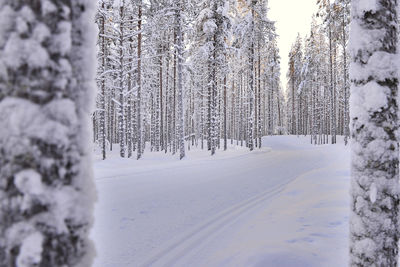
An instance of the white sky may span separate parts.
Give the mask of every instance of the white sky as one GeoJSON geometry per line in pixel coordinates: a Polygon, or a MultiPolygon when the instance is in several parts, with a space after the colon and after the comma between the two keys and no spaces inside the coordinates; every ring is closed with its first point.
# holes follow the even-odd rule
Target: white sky
{"type": "Polygon", "coordinates": [[[278,43],[281,59],[281,81],[285,91],[286,89],[286,75],[288,68],[288,56],[290,49],[296,38],[298,32],[303,37],[308,34],[309,35],[312,16],[317,10],[316,0],[269,0],[269,17],[271,20],[276,21],[277,33],[279,36],[278,43]]]}

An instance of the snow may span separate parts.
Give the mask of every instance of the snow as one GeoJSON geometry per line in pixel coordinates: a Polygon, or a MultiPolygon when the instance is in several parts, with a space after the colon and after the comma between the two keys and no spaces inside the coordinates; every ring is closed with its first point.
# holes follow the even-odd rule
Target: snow
{"type": "Polygon", "coordinates": [[[14,19],[15,13],[12,8],[8,5],[0,5],[0,26],[1,24],[0,31],[0,47],[2,47],[6,42],[8,38],[8,33],[12,28],[14,24],[14,19]]]}
{"type": "Polygon", "coordinates": [[[204,22],[203,27],[203,32],[208,35],[208,36],[213,34],[216,30],[217,29],[217,25],[216,25],[214,20],[210,19],[208,19],[208,20],[204,22]]]}
{"type": "Polygon", "coordinates": [[[377,198],[377,188],[375,184],[376,183],[372,183],[370,189],[370,199],[372,203],[375,203],[377,198]]]}
{"type": "Polygon", "coordinates": [[[15,176],[14,183],[18,190],[24,194],[23,196],[21,208],[24,212],[28,210],[32,207],[32,201],[36,198],[43,196],[43,190],[44,192],[42,181],[40,174],[35,171],[36,170],[28,169],[19,172],[15,176]]]}
{"type": "Polygon", "coordinates": [[[225,1],[223,7],[221,8],[220,6],[221,11],[220,12],[222,15],[223,16],[227,18],[229,18],[229,15],[230,5],[229,1],[225,1]]]}
{"type": "Polygon", "coordinates": [[[386,108],[388,104],[387,101],[387,96],[390,92],[390,88],[380,86],[379,84],[374,81],[371,81],[362,86],[354,87],[354,96],[350,99],[352,106],[352,112],[353,116],[357,117],[364,120],[368,120],[368,112],[372,112],[386,108]]]}
{"type": "Polygon", "coordinates": [[[355,6],[357,6],[358,14],[360,17],[364,14],[363,13],[369,12],[373,13],[377,11],[380,6],[378,0],[367,0],[369,1],[361,0],[352,0],[355,2],[351,3],[355,6]]]}
{"type": "Polygon", "coordinates": [[[58,34],[54,35],[53,36],[51,42],[52,40],[51,47],[52,51],[56,51],[60,53],[60,54],[64,56],[65,55],[69,52],[72,46],[72,42],[71,35],[72,26],[70,22],[64,21],[62,21],[58,23],[57,28],[58,34]]]}
{"type": "Polygon", "coordinates": [[[2,100],[0,104],[0,110],[2,110],[2,114],[0,114],[4,127],[9,131],[0,131],[0,138],[7,141],[4,150],[18,152],[19,146],[15,142],[22,145],[20,149],[24,149],[23,143],[28,142],[29,138],[35,138],[63,146],[67,143],[74,129],[77,129],[77,118],[75,112],[75,105],[71,100],[65,99],[55,100],[43,106],[38,105],[26,100],[11,97],[7,97],[2,100]]]}
{"type": "Polygon", "coordinates": [[[34,67],[44,67],[48,62],[49,56],[46,50],[42,47],[40,43],[33,39],[21,39],[16,33],[12,33],[8,41],[5,46],[4,51],[4,61],[8,67],[12,67],[14,68],[19,67],[24,64],[34,67]]]}
{"type": "Polygon", "coordinates": [[[37,195],[42,193],[43,191],[41,179],[41,175],[34,170],[23,170],[15,175],[15,178],[14,183],[19,191],[25,194],[32,195],[37,195]]]}
{"type": "Polygon", "coordinates": [[[209,152],[193,148],[187,153],[187,157],[182,161],[163,153],[145,153],[141,161],[119,158],[117,146],[107,161],[100,161],[100,155],[96,153],[95,168],[96,185],[99,192],[99,199],[95,211],[95,224],[91,235],[96,244],[98,254],[94,267],[131,266],[326,266],[346,266],[348,262],[348,230],[350,170],[349,165],[350,152],[340,141],[338,145],[312,146],[308,137],[277,136],[263,138],[263,149],[250,152],[245,148],[230,146],[227,152],[218,151],[214,157],[209,156],[209,152]]]}
{"type": "Polygon", "coordinates": [[[350,80],[352,81],[350,103],[353,137],[351,157],[352,165],[350,232],[350,266],[392,266],[397,265],[398,237],[398,204],[399,190],[398,173],[397,162],[399,157],[398,142],[395,136],[398,131],[396,98],[397,94],[396,88],[398,77],[398,56],[396,52],[396,38],[392,32],[398,30],[397,25],[386,19],[396,16],[396,7],[377,0],[357,0],[352,2],[349,51],[352,61],[350,68],[350,80]]]}
{"type": "Polygon", "coordinates": [[[47,0],[42,0],[42,4],[41,8],[42,12],[42,16],[43,14],[44,16],[55,12],[57,11],[57,8],[51,1],[47,0]]]}
{"type": "Polygon", "coordinates": [[[40,43],[44,41],[44,40],[50,36],[50,31],[46,25],[42,23],[38,23],[33,31],[33,37],[36,41],[40,43]]]}
{"type": "Polygon", "coordinates": [[[20,267],[27,267],[34,266],[40,263],[41,259],[43,238],[42,234],[39,232],[35,232],[28,236],[23,242],[20,249],[20,253],[18,255],[17,262],[17,266],[20,267]]]}
{"type": "Polygon", "coordinates": [[[92,179],[91,152],[91,114],[95,97],[95,55],[96,27],[94,22],[95,4],[90,0],[82,0],[63,2],[41,0],[18,3],[7,1],[0,5],[0,22],[2,26],[0,30],[0,85],[2,93],[0,104],[0,156],[1,160],[0,174],[2,178],[0,192],[2,209],[0,216],[2,221],[0,242],[1,250],[0,265],[13,265],[21,267],[42,266],[91,266],[93,246],[87,236],[92,223],[95,190],[92,179]],[[69,6],[74,12],[69,15],[70,11],[69,6]]]}

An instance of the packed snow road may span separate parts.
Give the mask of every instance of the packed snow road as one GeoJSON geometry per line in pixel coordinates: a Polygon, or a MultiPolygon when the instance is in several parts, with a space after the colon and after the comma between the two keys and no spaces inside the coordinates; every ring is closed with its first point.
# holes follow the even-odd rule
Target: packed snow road
{"type": "Polygon", "coordinates": [[[95,263],[95,267],[156,266],[338,266],[342,263],[347,264],[347,218],[349,175],[349,151],[341,144],[333,146],[310,146],[308,138],[284,137],[268,137],[263,139],[263,148],[252,153],[243,148],[230,147],[226,152],[219,151],[213,158],[206,152],[195,149],[189,152],[187,158],[182,161],[162,153],[146,153],[143,160],[121,159],[113,155],[106,161],[95,160],[95,175],[99,198],[95,213],[95,225],[92,235],[96,243],[98,255],[95,263]]]}

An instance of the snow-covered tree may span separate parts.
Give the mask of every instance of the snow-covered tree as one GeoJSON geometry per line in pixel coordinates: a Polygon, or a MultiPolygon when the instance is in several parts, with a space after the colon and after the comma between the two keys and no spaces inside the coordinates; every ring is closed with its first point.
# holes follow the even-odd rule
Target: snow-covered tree
{"type": "Polygon", "coordinates": [[[301,75],[302,70],[303,66],[302,41],[300,35],[298,35],[294,44],[293,45],[289,54],[289,67],[287,75],[288,79],[288,86],[290,87],[288,99],[290,103],[290,109],[288,120],[290,122],[288,126],[290,130],[289,132],[294,135],[298,135],[301,134],[300,130],[300,97],[302,80],[301,75]]]}
{"type": "Polygon", "coordinates": [[[1,2],[0,9],[1,28],[0,33],[0,241],[0,266],[30,267],[35,266],[90,266],[93,258],[93,246],[88,238],[88,234],[92,221],[92,209],[94,197],[94,186],[92,180],[90,118],[94,91],[95,59],[95,29],[94,20],[95,2],[89,0],[63,1],[48,0],[34,1],[22,1],[6,0],[1,2]]]}
{"type": "Polygon", "coordinates": [[[119,143],[123,157],[127,151],[128,158],[137,148],[138,158],[142,155],[145,145],[149,143],[150,151],[169,150],[173,155],[179,150],[182,157],[185,143],[188,147],[200,144],[203,149],[205,142],[213,155],[220,146],[223,138],[223,148],[227,149],[227,139],[245,141],[248,146],[253,142],[255,146],[261,147],[261,137],[267,133],[265,125],[269,124],[269,133],[282,132],[283,117],[283,99],[278,79],[280,70],[276,36],[273,24],[268,18],[267,1],[219,0],[209,0],[200,2],[163,0],[157,1],[119,1],[103,0],[99,5],[97,20],[99,29],[98,54],[98,83],[101,91],[97,99],[97,109],[94,115],[94,138],[104,152],[108,140],[110,150],[113,144],[119,143]],[[250,75],[253,75],[252,90],[249,81],[250,75]],[[274,131],[279,122],[281,131],[274,131]],[[249,67],[250,53],[253,63],[249,67]],[[250,130],[254,133],[251,139],[249,134],[250,130]],[[251,98],[254,103],[250,109],[251,98]],[[253,123],[250,127],[249,117],[253,123]],[[248,34],[253,32],[254,38],[248,34]]]}
{"type": "Polygon", "coordinates": [[[352,175],[350,233],[350,266],[397,266],[398,260],[399,218],[399,145],[396,136],[398,129],[398,98],[397,39],[398,24],[397,11],[397,0],[353,0],[350,39],[350,53],[351,57],[350,74],[351,82],[352,154],[352,175]]]}
{"type": "Polygon", "coordinates": [[[176,38],[175,49],[175,53],[177,61],[177,79],[178,101],[178,135],[180,154],[180,159],[183,159],[185,156],[184,131],[184,121],[183,98],[183,49],[184,51],[183,42],[183,34],[182,30],[183,26],[182,13],[182,5],[181,0],[177,0],[175,8],[175,24],[174,22],[176,38]]]}

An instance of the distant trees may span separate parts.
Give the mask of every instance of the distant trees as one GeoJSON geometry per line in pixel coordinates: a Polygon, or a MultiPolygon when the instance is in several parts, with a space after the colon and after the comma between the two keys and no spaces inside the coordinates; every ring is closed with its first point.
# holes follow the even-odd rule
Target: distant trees
{"type": "Polygon", "coordinates": [[[121,157],[130,156],[136,151],[138,160],[142,155],[145,146],[149,146],[150,151],[179,152],[180,158],[185,156],[185,147],[198,146],[209,149],[212,155],[220,148],[227,149],[228,139],[233,143],[245,145],[251,149],[257,146],[261,148],[261,135],[283,133],[284,120],[283,99],[279,81],[280,69],[274,24],[267,17],[267,4],[266,0],[250,1],[239,0],[235,1],[208,0],[200,3],[167,0],[157,1],[101,0],[98,7],[97,24],[99,28],[98,48],[98,74],[97,79],[100,92],[97,98],[97,109],[94,115],[94,139],[99,145],[105,158],[107,149],[112,149],[113,144],[119,144],[121,157]]]}
{"type": "Polygon", "coordinates": [[[311,142],[318,144],[329,143],[328,136],[331,136],[331,144],[336,143],[336,135],[344,135],[346,144],[349,136],[349,81],[348,74],[349,56],[347,52],[350,13],[349,9],[350,5],[349,0],[318,0],[319,11],[313,19],[310,34],[302,42],[298,36],[289,55],[288,88],[286,112],[287,116],[286,125],[289,133],[299,135],[311,135],[311,142]]]}
{"type": "Polygon", "coordinates": [[[394,0],[384,0],[374,1],[367,0],[363,1],[352,1],[352,29],[350,38],[351,68],[351,112],[352,156],[352,193],[350,227],[350,266],[398,266],[399,217],[399,147],[397,135],[399,125],[398,116],[398,48],[397,38],[398,32],[398,19],[397,15],[398,2],[394,0]]]}
{"type": "Polygon", "coordinates": [[[304,95],[302,90],[303,82],[303,77],[302,73],[303,63],[302,41],[300,35],[298,35],[296,41],[293,46],[289,54],[289,68],[287,76],[290,89],[289,93],[288,110],[288,127],[290,134],[295,135],[302,134],[303,130],[301,126],[301,120],[302,112],[301,114],[302,95],[304,95]]]}
{"type": "MultiPolygon", "coordinates": [[[[0,6],[0,15],[2,22],[0,34],[0,229],[0,266],[91,266],[94,253],[92,245],[88,238],[89,231],[92,221],[92,212],[94,197],[91,165],[90,116],[94,91],[94,76],[93,66],[95,46],[94,2],[90,0],[69,1],[24,1],[4,0],[0,6]]],[[[103,130],[101,117],[99,129],[103,130]]]]}

